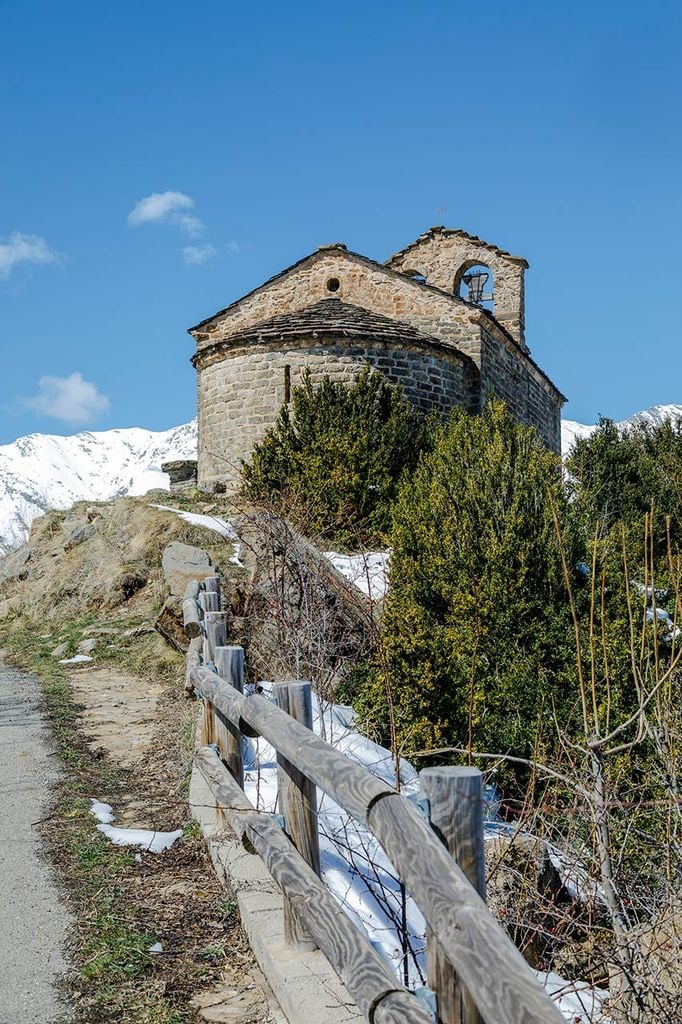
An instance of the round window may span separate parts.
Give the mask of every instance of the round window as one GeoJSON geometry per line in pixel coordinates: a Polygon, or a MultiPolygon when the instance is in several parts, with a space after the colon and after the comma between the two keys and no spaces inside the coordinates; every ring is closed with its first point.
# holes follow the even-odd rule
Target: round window
{"type": "Polygon", "coordinates": [[[340,287],[340,282],[338,278],[330,278],[327,282],[326,287],[329,292],[337,292],[340,287]]]}

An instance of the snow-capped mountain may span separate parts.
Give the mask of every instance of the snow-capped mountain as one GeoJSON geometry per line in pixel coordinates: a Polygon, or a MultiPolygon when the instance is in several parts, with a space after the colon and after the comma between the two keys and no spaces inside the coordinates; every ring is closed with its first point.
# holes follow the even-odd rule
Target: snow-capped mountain
{"type": "Polygon", "coordinates": [[[197,446],[196,419],[162,433],[136,428],[81,433],[70,436],[32,434],[0,447],[0,553],[20,544],[26,539],[32,520],[49,509],[67,508],[77,500],[106,500],[125,495],[140,495],[153,488],[169,488],[168,476],[161,471],[161,464],[172,459],[195,458],[197,446]]]}
{"type": "MultiPolygon", "coordinates": [[[[666,405],[656,405],[647,410],[639,412],[616,425],[621,429],[625,429],[638,423],[645,422],[657,425],[669,419],[674,420],[682,418],[682,405],[670,404],[666,405]]],[[[586,425],[570,420],[562,420],[562,455],[567,456],[577,439],[589,436],[596,429],[596,425],[586,425]]]]}

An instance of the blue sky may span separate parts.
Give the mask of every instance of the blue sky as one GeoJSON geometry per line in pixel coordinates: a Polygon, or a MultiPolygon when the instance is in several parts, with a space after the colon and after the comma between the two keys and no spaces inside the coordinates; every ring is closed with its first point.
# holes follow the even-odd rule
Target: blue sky
{"type": "Polygon", "coordinates": [[[600,413],[620,418],[655,403],[682,402],[682,104],[682,4],[489,1],[483,5],[395,0],[295,0],[244,5],[230,0],[82,2],[78,0],[0,0],[0,342],[4,359],[0,388],[0,444],[32,430],[68,433],[78,429],[138,425],[160,430],[191,418],[196,404],[191,340],[184,330],[319,245],[335,241],[382,260],[434,223],[463,228],[527,258],[527,338],[536,358],[571,400],[565,415],[590,422],[600,413]],[[146,196],[180,192],[175,208],[137,207],[146,196]]]}

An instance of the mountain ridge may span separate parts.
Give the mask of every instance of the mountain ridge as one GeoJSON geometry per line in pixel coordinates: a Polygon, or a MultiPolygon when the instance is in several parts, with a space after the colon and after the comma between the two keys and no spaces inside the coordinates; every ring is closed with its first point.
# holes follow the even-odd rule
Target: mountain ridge
{"type": "Polygon", "coordinates": [[[134,427],[92,432],[88,431],[66,436],[34,433],[0,447],[0,554],[25,542],[32,520],[50,509],[66,509],[79,500],[108,500],[125,495],[141,495],[154,488],[169,488],[168,476],[161,471],[161,464],[172,459],[196,457],[197,436],[196,420],[164,431],[152,431],[134,427]]]}
{"type": "MultiPolygon", "coordinates": [[[[657,425],[669,419],[682,419],[682,405],[672,404],[659,404],[634,414],[626,419],[615,424],[620,429],[626,429],[639,423],[645,422],[657,425]]],[[[578,439],[590,436],[597,428],[598,424],[588,425],[564,418],[561,423],[561,444],[563,457],[567,456],[575,443],[578,439]]]]}

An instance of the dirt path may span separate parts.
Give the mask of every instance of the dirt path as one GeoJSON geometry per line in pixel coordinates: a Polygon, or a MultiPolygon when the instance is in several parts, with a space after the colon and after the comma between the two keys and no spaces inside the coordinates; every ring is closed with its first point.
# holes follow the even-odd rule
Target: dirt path
{"type": "Polygon", "coordinates": [[[87,737],[90,748],[94,751],[104,751],[119,765],[130,768],[143,756],[151,742],[157,720],[157,706],[164,687],[148,682],[144,683],[110,666],[73,669],[71,682],[75,699],[82,707],[78,725],[87,737]]]}
{"type": "Polygon", "coordinates": [[[59,897],[48,862],[40,854],[40,841],[34,826],[47,812],[50,785],[57,777],[57,763],[51,755],[50,738],[39,711],[39,684],[32,676],[4,664],[0,657],[0,922],[0,1024],[58,1024],[71,1018],[59,995],[55,984],[67,969],[62,950],[68,926],[68,917],[59,897]]]}

